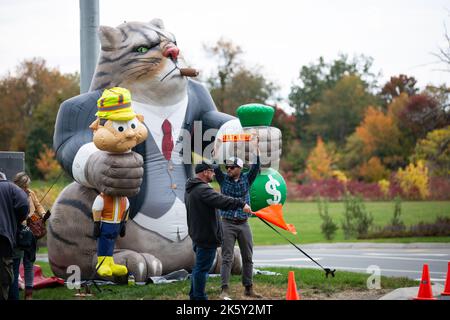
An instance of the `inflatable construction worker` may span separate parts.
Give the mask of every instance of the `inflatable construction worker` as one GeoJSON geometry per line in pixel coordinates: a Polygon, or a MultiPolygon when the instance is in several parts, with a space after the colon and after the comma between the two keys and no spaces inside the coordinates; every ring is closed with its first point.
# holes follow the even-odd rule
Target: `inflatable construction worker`
{"type": "MultiPolygon", "coordinates": [[[[106,88],[97,103],[98,111],[96,114],[97,118],[90,126],[93,131],[93,142],[98,149],[108,152],[117,154],[130,152],[132,148],[146,139],[148,135],[148,131],[143,122],[143,116],[135,114],[131,106],[131,93],[126,89],[118,87],[107,89],[106,88]]],[[[129,201],[127,197],[121,196],[112,196],[101,193],[96,198],[92,207],[94,226],[94,236],[97,240],[97,251],[98,261],[96,266],[97,274],[102,277],[115,276],[122,276],[128,274],[127,266],[115,264],[113,258],[113,252],[118,235],[124,238],[126,222],[128,218],[129,201]]]]}

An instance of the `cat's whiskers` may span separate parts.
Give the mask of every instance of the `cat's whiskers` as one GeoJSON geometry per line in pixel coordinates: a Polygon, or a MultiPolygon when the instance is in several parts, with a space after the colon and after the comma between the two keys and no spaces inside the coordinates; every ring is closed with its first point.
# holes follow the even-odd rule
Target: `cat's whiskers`
{"type": "Polygon", "coordinates": [[[152,65],[150,64],[141,64],[125,69],[124,72],[126,72],[132,70],[134,70],[138,68],[146,68],[152,65]]]}
{"type": "Polygon", "coordinates": [[[145,70],[141,69],[136,71],[135,71],[127,75],[129,77],[133,76],[137,74],[139,74],[136,79],[137,79],[144,75],[148,73],[148,70],[145,70]]]}
{"type": "Polygon", "coordinates": [[[131,60],[146,61],[158,63],[161,61],[161,58],[151,57],[148,58],[136,58],[130,59],[132,58],[128,59],[131,60]]]}
{"type": "Polygon", "coordinates": [[[170,71],[160,80],[161,82],[165,79],[174,71],[178,69],[179,69],[177,65],[175,63],[175,67],[170,71]]]}

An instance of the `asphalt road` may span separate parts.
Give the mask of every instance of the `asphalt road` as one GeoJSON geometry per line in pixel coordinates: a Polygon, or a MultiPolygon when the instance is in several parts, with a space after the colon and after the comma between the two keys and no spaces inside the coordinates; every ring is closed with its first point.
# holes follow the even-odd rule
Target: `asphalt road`
{"type": "MultiPolygon", "coordinates": [[[[421,279],[423,264],[428,263],[431,281],[444,284],[450,259],[450,243],[438,243],[430,244],[426,243],[414,244],[389,244],[367,243],[336,243],[330,244],[299,245],[299,247],[324,267],[333,269],[364,273],[373,274],[378,266],[381,276],[402,276],[417,280],[421,279]]],[[[304,268],[320,268],[291,245],[276,246],[254,247],[254,267],[273,266],[288,266],[304,268]]]]}
{"type": "MultiPolygon", "coordinates": [[[[423,264],[428,263],[431,281],[444,284],[450,259],[450,243],[383,244],[375,243],[336,243],[332,244],[321,244],[299,245],[304,251],[324,267],[339,270],[343,270],[362,273],[373,274],[377,267],[381,276],[389,276],[406,277],[417,280],[421,279],[423,264]]],[[[280,246],[255,246],[253,258],[255,268],[267,266],[288,266],[300,268],[320,268],[290,244],[280,246]]],[[[37,261],[48,261],[47,254],[37,254],[37,261]]]]}

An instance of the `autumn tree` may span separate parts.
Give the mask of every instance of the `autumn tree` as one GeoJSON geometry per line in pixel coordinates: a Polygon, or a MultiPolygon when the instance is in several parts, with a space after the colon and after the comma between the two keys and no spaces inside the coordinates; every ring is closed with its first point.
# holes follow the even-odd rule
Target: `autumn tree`
{"type": "Polygon", "coordinates": [[[320,135],[327,141],[333,141],[339,146],[343,146],[348,136],[352,133],[363,117],[365,109],[370,105],[376,103],[376,97],[367,91],[367,87],[358,75],[349,75],[341,78],[334,87],[324,92],[320,101],[312,105],[308,110],[310,123],[306,127],[306,132],[310,135],[320,135]]]}
{"type": "Polygon", "coordinates": [[[359,168],[359,176],[363,178],[366,182],[377,182],[384,179],[388,179],[389,177],[389,172],[382,163],[380,159],[375,156],[370,158],[367,162],[362,164],[359,168]]]}
{"type": "Polygon", "coordinates": [[[413,135],[416,140],[425,137],[428,132],[446,125],[448,118],[444,111],[436,99],[425,94],[419,94],[409,98],[409,102],[405,107],[400,114],[401,124],[404,128],[407,128],[409,132],[413,135]]]}
{"type": "Polygon", "coordinates": [[[324,143],[320,135],[317,139],[316,147],[312,150],[307,159],[306,164],[306,175],[312,180],[318,180],[331,177],[332,175],[332,165],[333,161],[327,151],[324,143]]]}
{"type": "Polygon", "coordinates": [[[443,113],[446,117],[447,122],[450,122],[450,88],[447,84],[443,84],[438,86],[430,85],[426,86],[424,91],[421,93],[433,98],[436,102],[437,101],[439,106],[443,113]]]}
{"type": "Polygon", "coordinates": [[[419,140],[415,148],[415,152],[411,158],[411,162],[417,162],[420,160],[424,160],[430,170],[430,174],[434,176],[450,177],[450,124],[444,128],[435,130],[428,133],[425,139],[419,140]]]}
{"type": "Polygon", "coordinates": [[[445,47],[440,47],[438,52],[437,53],[433,53],[434,56],[438,58],[440,63],[441,63],[445,66],[444,67],[443,71],[450,72],[450,35],[446,27],[446,25],[443,26],[445,26],[445,30],[444,35],[446,45],[443,46],[445,47]]]}
{"type": "Polygon", "coordinates": [[[35,58],[21,63],[14,74],[10,73],[0,80],[0,93],[3,97],[1,117],[3,121],[0,127],[0,146],[1,150],[26,151],[26,165],[34,177],[38,172],[35,166],[35,161],[44,144],[52,146],[54,125],[58,109],[61,102],[79,93],[78,74],[62,74],[59,70],[50,68],[46,64],[45,60],[35,58]]]}
{"type": "Polygon", "coordinates": [[[212,92],[213,88],[215,90],[214,94],[215,94],[214,100],[218,106],[220,108],[225,105],[225,100],[227,96],[226,92],[227,86],[233,76],[241,64],[240,57],[243,52],[240,46],[236,45],[231,41],[221,38],[217,42],[217,43],[211,46],[204,44],[203,47],[207,54],[215,60],[217,64],[217,74],[208,78],[208,83],[212,92]]]}
{"type": "Polygon", "coordinates": [[[359,172],[359,166],[367,160],[367,156],[364,156],[363,150],[365,146],[364,147],[364,143],[356,133],[356,131],[349,136],[347,138],[345,146],[342,148],[342,152],[340,152],[340,156],[336,165],[341,169],[345,170],[348,176],[352,178],[358,178],[360,173],[359,172]]]}
{"type": "Polygon", "coordinates": [[[382,112],[374,107],[369,107],[366,111],[364,119],[356,129],[356,134],[363,143],[364,146],[363,153],[366,158],[373,157],[375,156],[382,159],[383,163],[391,167],[391,168],[397,166],[397,155],[401,154],[401,146],[399,142],[400,133],[392,118],[382,112]]]}
{"type": "Polygon", "coordinates": [[[49,181],[54,179],[58,177],[61,173],[62,169],[56,159],[54,150],[50,147],[44,144],[41,152],[39,152],[39,156],[36,160],[36,167],[40,172],[45,180],[49,181]]]}
{"type": "Polygon", "coordinates": [[[417,81],[414,77],[410,77],[401,73],[400,75],[396,76],[392,76],[390,79],[383,87],[380,94],[386,105],[390,104],[394,98],[399,97],[403,92],[408,96],[412,96],[416,94],[418,90],[415,86],[417,81]]]}
{"type": "Polygon", "coordinates": [[[315,144],[315,135],[305,129],[310,125],[310,114],[309,109],[315,104],[321,102],[326,91],[333,89],[340,80],[345,76],[354,75],[360,78],[365,88],[370,91],[375,88],[378,76],[371,71],[373,59],[362,55],[356,56],[351,59],[346,55],[341,54],[336,60],[330,62],[326,62],[323,57],[320,57],[317,62],[301,67],[297,83],[292,86],[289,96],[290,105],[294,107],[296,111],[298,134],[304,144],[315,144]]]}
{"type": "Polygon", "coordinates": [[[211,46],[204,45],[204,48],[208,55],[216,61],[217,65],[217,69],[215,73],[206,80],[211,94],[219,110],[226,113],[234,115],[237,108],[243,104],[252,103],[258,103],[267,104],[269,100],[277,100],[276,94],[278,87],[273,83],[265,78],[257,67],[248,68],[243,63],[241,59],[243,52],[240,46],[236,45],[232,42],[221,38],[215,45],[211,46]]]}
{"type": "MultiPolygon", "coordinates": [[[[283,110],[280,106],[274,105],[275,113],[272,122],[272,126],[279,128],[282,134],[282,149],[281,164],[285,163],[284,169],[291,170],[295,167],[295,171],[299,170],[298,162],[287,164],[286,162],[292,162],[293,158],[290,157],[290,153],[295,152],[295,148],[292,147],[295,142],[295,144],[299,143],[296,137],[296,120],[294,114],[289,114],[283,110]]],[[[302,159],[305,160],[305,157],[302,159]]]]}
{"type": "MultiPolygon", "coordinates": [[[[286,143],[287,147],[283,149],[282,160],[280,163],[281,170],[285,173],[293,173],[293,174],[305,171],[306,167],[306,161],[308,157],[308,149],[302,144],[300,139],[294,139],[286,143]]],[[[283,144],[285,140],[283,136],[283,144]]]]}
{"type": "MultiPolygon", "coordinates": [[[[363,119],[353,134],[348,137],[339,162],[339,165],[349,173],[354,178],[362,177],[366,180],[374,181],[375,177],[381,176],[386,177],[386,169],[395,170],[399,167],[406,164],[408,154],[404,154],[400,139],[402,135],[397,126],[392,112],[386,114],[379,108],[371,106],[365,111],[363,119]],[[379,173],[368,172],[372,168],[379,173]],[[380,165],[377,164],[380,160],[380,165]],[[375,169],[374,165],[378,166],[375,169]],[[372,163],[369,164],[370,159],[372,163]]],[[[392,102],[396,103],[398,98],[392,102]]]]}

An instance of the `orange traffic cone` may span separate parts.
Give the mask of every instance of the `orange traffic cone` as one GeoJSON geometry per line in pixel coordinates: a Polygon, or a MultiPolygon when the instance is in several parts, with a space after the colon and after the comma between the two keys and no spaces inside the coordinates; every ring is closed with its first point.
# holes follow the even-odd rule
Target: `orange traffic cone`
{"type": "Polygon", "coordinates": [[[419,289],[418,294],[419,295],[413,299],[416,300],[437,300],[433,296],[429,273],[428,264],[424,264],[423,267],[422,279],[421,280],[419,289]]]}
{"type": "Polygon", "coordinates": [[[446,296],[450,296],[450,262],[448,262],[448,268],[446,280],[445,285],[444,291],[440,294],[446,296]]]}
{"type": "Polygon", "coordinates": [[[288,278],[288,286],[286,296],[286,300],[300,300],[300,296],[297,290],[294,273],[294,271],[289,271],[288,278]]]}

